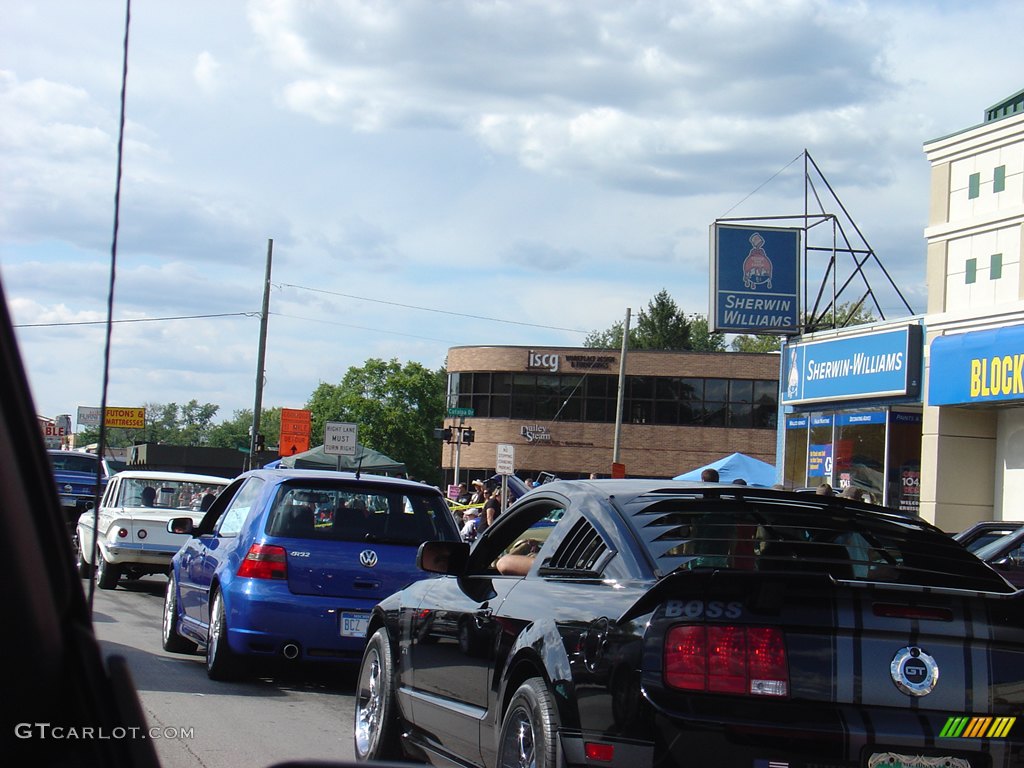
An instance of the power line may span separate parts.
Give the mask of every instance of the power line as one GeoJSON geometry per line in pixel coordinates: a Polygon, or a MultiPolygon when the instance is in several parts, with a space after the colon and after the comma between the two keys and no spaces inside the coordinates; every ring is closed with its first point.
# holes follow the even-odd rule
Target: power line
{"type": "MultiPolygon", "coordinates": [[[[238,312],[236,313],[225,313],[147,318],[121,319],[108,321],[113,324],[141,323],[179,320],[202,319],[243,316],[258,316],[260,313],[250,312],[238,312]]],[[[97,320],[95,321],[74,321],[47,323],[37,323],[15,324],[14,328],[53,327],[61,327],[95,325],[106,325],[108,320],[97,320]]]]}
{"type": "Polygon", "coordinates": [[[590,331],[517,321],[439,309],[418,306],[376,299],[292,284],[280,283],[280,287],[287,287],[335,296],[359,300],[374,303],[421,311],[500,323],[583,334],[589,334],[590,331]]]}

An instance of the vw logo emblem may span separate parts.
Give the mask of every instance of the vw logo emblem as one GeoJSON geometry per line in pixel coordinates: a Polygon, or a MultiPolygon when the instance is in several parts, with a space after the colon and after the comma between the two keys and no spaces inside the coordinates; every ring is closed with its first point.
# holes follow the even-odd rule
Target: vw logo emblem
{"type": "Polygon", "coordinates": [[[372,568],[376,566],[378,559],[376,552],[368,549],[362,551],[359,556],[360,563],[365,567],[372,568]]]}
{"type": "Polygon", "coordinates": [[[890,673],[893,680],[899,690],[908,695],[918,697],[926,695],[934,689],[938,681],[939,675],[939,669],[935,659],[916,646],[908,646],[898,651],[891,662],[890,673]]]}

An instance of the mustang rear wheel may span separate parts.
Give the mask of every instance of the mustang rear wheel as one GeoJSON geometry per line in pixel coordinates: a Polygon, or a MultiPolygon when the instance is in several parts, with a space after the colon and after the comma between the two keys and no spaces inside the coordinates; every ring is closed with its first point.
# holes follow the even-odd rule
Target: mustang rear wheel
{"type": "Polygon", "coordinates": [[[558,715],[554,701],[542,678],[529,678],[519,687],[511,699],[502,724],[498,747],[497,768],[557,768],[557,743],[558,715]]]}
{"type": "Polygon", "coordinates": [[[178,609],[177,586],[175,579],[172,575],[168,580],[164,604],[162,626],[162,646],[165,651],[180,653],[191,653],[196,651],[197,647],[195,643],[178,634],[178,609]]]}
{"type": "Polygon", "coordinates": [[[355,757],[360,761],[398,759],[402,757],[402,750],[398,739],[399,728],[394,691],[395,681],[393,664],[388,637],[384,628],[380,628],[373,635],[366,646],[360,667],[356,693],[354,733],[355,757]]]}
{"type": "Polygon", "coordinates": [[[97,567],[97,583],[99,588],[107,590],[115,589],[121,574],[121,570],[120,565],[109,562],[100,550],[97,555],[98,560],[97,567]]]}
{"type": "Polygon", "coordinates": [[[228,643],[228,628],[222,596],[219,590],[215,595],[211,608],[206,651],[206,662],[207,672],[210,679],[225,681],[235,679],[240,675],[240,660],[231,649],[228,643]]]}

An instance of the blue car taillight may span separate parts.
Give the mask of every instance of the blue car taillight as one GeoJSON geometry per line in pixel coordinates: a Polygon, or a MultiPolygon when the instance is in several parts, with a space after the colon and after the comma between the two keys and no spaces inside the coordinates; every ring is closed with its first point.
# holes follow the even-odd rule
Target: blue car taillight
{"type": "Polygon", "coordinates": [[[239,567],[237,574],[240,577],[262,579],[276,579],[281,580],[287,578],[286,550],[281,546],[253,543],[239,567]]]}

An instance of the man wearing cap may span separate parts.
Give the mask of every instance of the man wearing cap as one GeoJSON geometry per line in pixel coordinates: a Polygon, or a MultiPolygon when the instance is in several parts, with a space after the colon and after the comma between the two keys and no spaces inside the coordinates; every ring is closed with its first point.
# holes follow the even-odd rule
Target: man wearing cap
{"type": "Polygon", "coordinates": [[[463,541],[470,542],[474,541],[477,535],[477,530],[479,521],[480,511],[478,508],[469,508],[464,510],[463,515],[464,523],[460,533],[463,541]]]}

